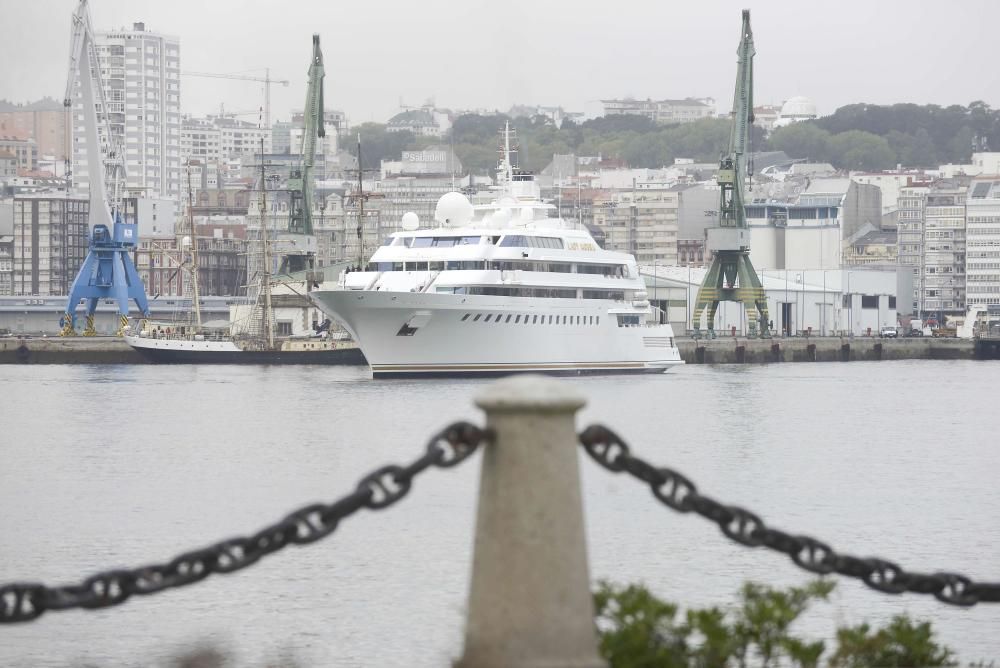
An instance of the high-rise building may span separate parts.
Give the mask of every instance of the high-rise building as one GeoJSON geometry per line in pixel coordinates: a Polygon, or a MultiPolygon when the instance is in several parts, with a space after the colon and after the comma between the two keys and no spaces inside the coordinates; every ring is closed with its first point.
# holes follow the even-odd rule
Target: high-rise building
{"type": "Polygon", "coordinates": [[[973,180],[965,202],[967,215],[966,234],[966,299],[969,306],[979,305],[1000,304],[1000,180],[994,177],[973,180]]]}
{"type": "MultiPolygon", "coordinates": [[[[95,37],[101,77],[108,108],[111,131],[117,138],[125,159],[129,191],[134,195],[157,197],[176,197],[180,194],[181,174],[180,147],[180,62],[178,38],[147,31],[143,23],[135,23],[132,30],[100,32],[95,37]]],[[[73,121],[73,187],[80,193],[89,188],[89,166],[86,159],[86,147],[81,94],[77,91],[73,121]]]]}
{"type": "MultiPolygon", "coordinates": [[[[910,267],[913,272],[914,293],[909,301],[912,313],[917,315],[920,310],[921,283],[923,260],[924,209],[928,186],[907,186],[899,189],[897,223],[898,262],[902,266],[910,267]]],[[[900,295],[900,313],[906,313],[904,300],[906,296],[900,295]]]]}
{"type": "Polygon", "coordinates": [[[957,184],[941,183],[935,185],[926,195],[923,226],[924,231],[922,276],[919,282],[921,292],[918,311],[925,313],[963,313],[966,306],[965,263],[966,249],[966,188],[957,184]]]}
{"type": "Polygon", "coordinates": [[[13,261],[12,286],[14,295],[67,295],[87,253],[89,201],[85,198],[75,198],[55,193],[42,193],[14,197],[13,261]]]}

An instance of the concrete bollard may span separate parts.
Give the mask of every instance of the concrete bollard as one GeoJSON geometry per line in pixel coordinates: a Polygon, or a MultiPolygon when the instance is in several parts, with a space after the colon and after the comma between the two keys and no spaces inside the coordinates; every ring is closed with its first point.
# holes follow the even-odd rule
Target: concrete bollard
{"type": "Polygon", "coordinates": [[[455,663],[456,668],[605,668],[598,652],[585,540],[579,474],[578,449],[574,416],[586,401],[568,385],[547,377],[517,376],[495,382],[475,400],[487,414],[487,426],[494,431],[495,441],[486,447],[483,454],[473,564],[463,657],[455,663]]]}

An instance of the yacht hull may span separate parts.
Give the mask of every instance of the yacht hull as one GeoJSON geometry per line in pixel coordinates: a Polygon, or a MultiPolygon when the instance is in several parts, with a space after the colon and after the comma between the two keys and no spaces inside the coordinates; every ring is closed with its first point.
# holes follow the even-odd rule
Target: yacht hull
{"type": "Polygon", "coordinates": [[[352,346],[306,350],[243,350],[231,341],[201,341],[160,339],[126,336],[125,341],[149,362],[165,364],[301,364],[324,365],[365,365],[366,361],[360,349],[352,346]]]}
{"type": "Polygon", "coordinates": [[[540,373],[560,375],[647,373],[661,373],[683,362],[674,344],[670,325],[620,327],[612,312],[623,304],[607,300],[572,300],[420,293],[334,290],[311,292],[310,297],[327,313],[339,320],[357,341],[369,363],[374,377],[502,376],[517,373],[540,373]]]}

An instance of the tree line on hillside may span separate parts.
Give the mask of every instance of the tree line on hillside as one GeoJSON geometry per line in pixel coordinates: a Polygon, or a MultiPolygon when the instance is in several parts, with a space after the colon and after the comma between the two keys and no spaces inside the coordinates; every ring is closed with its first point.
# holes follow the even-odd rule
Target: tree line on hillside
{"type": "MultiPolygon", "coordinates": [[[[511,118],[503,114],[459,116],[445,138],[418,136],[408,131],[389,132],[384,124],[366,123],[358,127],[363,145],[363,169],[378,169],[381,160],[398,159],[401,151],[420,149],[433,144],[451,144],[467,172],[490,175],[498,160],[499,131],[508,121],[517,132],[520,168],[536,172],[544,168],[555,154],[573,154],[618,160],[632,167],[657,168],[672,164],[675,158],[691,158],[698,162],[715,162],[727,150],[731,128],[729,119],[711,118],[684,124],[659,125],[642,116],[609,115],[577,124],[567,120],[558,128],[545,116],[511,118]]],[[[763,130],[755,125],[750,139],[753,151],[782,150],[791,158],[830,163],[839,169],[882,170],[901,165],[908,168],[932,168],[945,163],[967,163],[973,151],[1000,147],[1000,110],[993,110],[985,102],[977,101],[965,106],[898,104],[887,106],[855,104],[842,107],[829,116],[776,129],[766,139],[763,130]]],[[[347,149],[356,156],[356,144],[350,143],[347,149]]]]}

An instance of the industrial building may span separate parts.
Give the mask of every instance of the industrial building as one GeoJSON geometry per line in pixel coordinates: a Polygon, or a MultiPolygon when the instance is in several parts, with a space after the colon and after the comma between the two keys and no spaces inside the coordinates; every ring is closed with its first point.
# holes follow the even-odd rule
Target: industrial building
{"type": "MultiPolygon", "coordinates": [[[[912,293],[912,274],[907,270],[835,269],[831,270],[758,270],[763,285],[774,336],[860,336],[878,334],[881,327],[898,325],[897,295],[912,293]]],[[[706,268],[647,265],[640,265],[640,272],[646,281],[648,297],[652,304],[662,311],[677,333],[690,332],[694,329],[692,319],[698,290],[706,274],[706,268]]],[[[737,335],[747,335],[747,319],[742,304],[734,302],[721,302],[716,315],[715,331],[722,335],[732,334],[734,326],[737,335]]]]}

